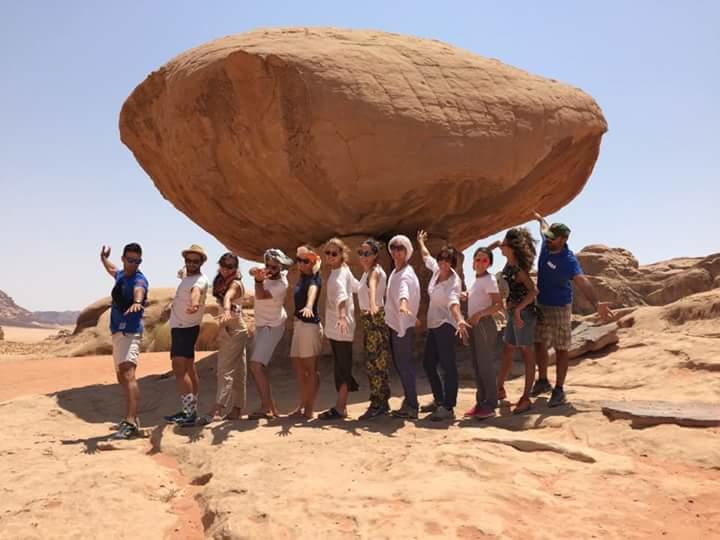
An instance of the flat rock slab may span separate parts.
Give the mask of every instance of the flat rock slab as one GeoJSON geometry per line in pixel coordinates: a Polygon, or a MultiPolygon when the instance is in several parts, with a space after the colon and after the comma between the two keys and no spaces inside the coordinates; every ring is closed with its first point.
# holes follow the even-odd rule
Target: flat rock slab
{"type": "Polygon", "coordinates": [[[643,401],[615,401],[615,402],[602,402],[602,413],[611,420],[624,419],[629,419],[633,428],[640,428],[663,424],[673,424],[691,427],[711,427],[720,426],[720,404],[715,403],[691,402],[643,401]]]}

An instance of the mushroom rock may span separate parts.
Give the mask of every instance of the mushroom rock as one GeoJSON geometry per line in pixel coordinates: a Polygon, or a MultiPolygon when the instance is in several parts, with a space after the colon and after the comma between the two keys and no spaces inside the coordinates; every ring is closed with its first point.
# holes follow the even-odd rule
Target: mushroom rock
{"type": "Polygon", "coordinates": [[[147,77],[130,95],[120,111],[120,136],[166,199],[238,255],[257,260],[270,245],[291,252],[300,244],[318,245],[333,236],[350,237],[371,234],[387,241],[393,233],[403,232],[412,237],[419,227],[463,250],[479,239],[529,219],[534,208],[547,215],[564,206],[580,192],[592,171],[607,124],[597,103],[581,90],[433,40],[381,32],[314,28],[260,30],[218,39],[181,54],[147,77]]]}

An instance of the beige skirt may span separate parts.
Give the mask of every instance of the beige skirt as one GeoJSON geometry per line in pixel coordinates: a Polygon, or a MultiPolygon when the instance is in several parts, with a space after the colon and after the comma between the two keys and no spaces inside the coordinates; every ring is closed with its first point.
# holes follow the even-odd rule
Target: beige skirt
{"type": "Polygon", "coordinates": [[[308,323],[295,319],[294,321],[290,355],[293,358],[309,358],[319,356],[322,349],[323,329],[321,323],[308,323]]]}

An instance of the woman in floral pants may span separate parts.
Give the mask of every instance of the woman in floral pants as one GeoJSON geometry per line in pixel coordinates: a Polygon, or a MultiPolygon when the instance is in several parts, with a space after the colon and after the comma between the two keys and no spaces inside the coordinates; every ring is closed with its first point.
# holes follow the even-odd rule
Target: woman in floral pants
{"type": "Polygon", "coordinates": [[[386,273],[378,262],[378,256],[380,249],[380,243],[370,237],[359,247],[358,253],[364,272],[357,285],[359,305],[362,313],[361,320],[364,332],[364,341],[366,360],[366,367],[370,389],[370,405],[368,409],[359,419],[364,420],[387,414],[389,410],[390,389],[389,384],[389,368],[391,358],[389,336],[389,330],[384,321],[384,297],[387,279],[386,273]]]}

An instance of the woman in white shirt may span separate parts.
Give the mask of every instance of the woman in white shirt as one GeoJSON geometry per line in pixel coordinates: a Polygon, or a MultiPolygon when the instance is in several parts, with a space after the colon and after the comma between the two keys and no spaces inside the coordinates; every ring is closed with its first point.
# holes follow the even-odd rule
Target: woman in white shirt
{"type": "Polygon", "coordinates": [[[254,277],[255,287],[255,298],[254,305],[256,326],[253,351],[250,360],[250,370],[253,376],[261,402],[261,408],[249,415],[249,419],[270,418],[278,416],[271,392],[266,370],[274,351],[284,334],[287,315],[284,305],[288,285],[286,269],[294,262],[279,249],[269,249],[264,254],[265,268],[250,268],[250,274],[254,277]]]}
{"type": "Polygon", "coordinates": [[[472,326],[470,342],[476,378],[476,404],[464,415],[481,419],[493,417],[498,404],[497,391],[496,357],[497,329],[493,315],[504,308],[497,281],[493,275],[488,272],[488,268],[493,264],[493,254],[491,249],[486,247],[479,247],[473,255],[473,269],[475,273],[475,280],[468,292],[468,321],[472,326]]]}
{"type": "Polygon", "coordinates": [[[421,229],[416,235],[426,267],[433,273],[428,286],[429,303],[427,317],[427,332],[425,350],[424,367],[432,389],[434,401],[420,408],[421,412],[432,412],[430,419],[434,421],[453,419],[458,393],[458,374],[455,351],[457,335],[466,340],[470,326],[464,319],[460,309],[460,298],[462,287],[462,281],[454,269],[457,264],[457,251],[451,246],[442,246],[435,259],[426,247],[427,233],[421,229]],[[443,374],[442,380],[438,372],[440,366],[443,374]]]}
{"type": "Polygon", "coordinates": [[[414,419],[418,417],[418,404],[415,367],[413,357],[414,338],[421,293],[419,281],[409,261],[413,253],[411,240],[406,235],[395,235],[387,245],[395,267],[388,280],[385,308],[385,322],[390,330],[391,350],[394,363],[400,377],[404,394],[403,403],[399,410],[392,411],[392,415],[401,418],[414,419]]]}
{"type": "Polygon", "coordinates": [[[389,383],[389,366],[391,357],[388,327],[385,322],[384,298],[387,280],[386,274],[378,261],[381,244],[373,238],[369,238],[357,249],[364,272],[357,285],[358,300],[361,313],[361,322],[364,333],[365,363],[370,389],[370,404],[368,410],[358,418],[364,420],[389,413],[390,388],[389,383]]]}
{"type": "Polygon", "coordinates": [[[334,375],[337,394],[336,405],[319,415],[320,419],[327,420],[345,418],[347,414],[347,406],[348,394],[358,390],[359,386],[352,374],[352,345],[354,337],[355,325],[353,292],[355,280],[347,264],[349,249],[343,241],[337,238],[332,238],[325,244],[325,252],[326,262],[331,271],[327,281],[327,288],[325,320],[325,334],[331,345],[334,358],[334,375]]]}

